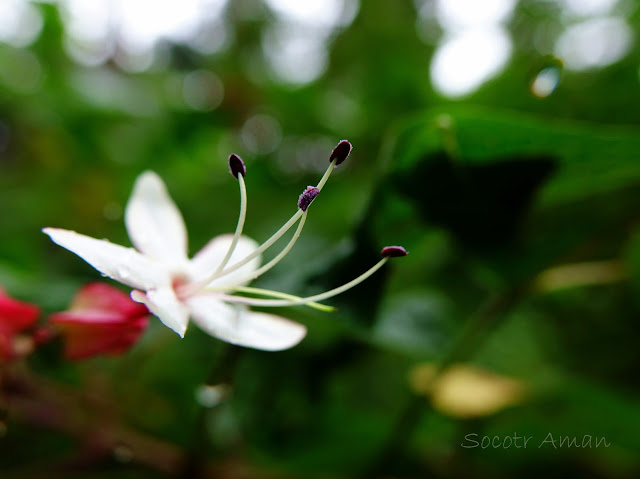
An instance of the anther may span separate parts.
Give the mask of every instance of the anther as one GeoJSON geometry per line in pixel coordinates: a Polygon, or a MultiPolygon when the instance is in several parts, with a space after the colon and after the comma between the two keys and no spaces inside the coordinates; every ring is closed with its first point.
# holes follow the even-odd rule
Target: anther
{"type": "Polygon", "coordinates": [[[298,204],[298,208],[304,212],[309,206],[313,201],[318,194],[320,190],[316,187],[308,186],[304,192],[299,196],[298,204]]]}
{"type": "Polygon", "coordinates": [[[245,165],[243,161],[240,157],[235,154],[231,154],[228,159],[229,167],[230,172],[234,178],[238,179],[238,175],[240,174],[244,177],[246,174],[246,169],[245,165]]]}
{"type": "Polygon", "coordinates": [[[382,249],[381,254],[384,257],[390,258],[406,256],[408,253],[406,249],[401,246],[387,246],[382,249]]]}
{"type": "Polygon", "coordinates": [[[349,141],[345,139],[346,140],[341,140],[338,144],[333,150],[329,158],[329,162],[336,160],[335,164],[336,168],[338,166],[347,159],[352,149],[352,145],[349,141]]]}

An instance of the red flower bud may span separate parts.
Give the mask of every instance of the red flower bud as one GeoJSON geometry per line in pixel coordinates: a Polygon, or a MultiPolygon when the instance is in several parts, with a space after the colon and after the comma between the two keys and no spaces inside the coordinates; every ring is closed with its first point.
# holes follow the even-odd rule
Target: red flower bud
{"type": "Polygon", "coordinates": [[[7,295],[1,287],[0,289],[0,358],[7,360],[11,359],[15,357],[14,342],[14,337],[18,333],[32,325],[37,319],[40,311],[38,307],[32,304],[16,300],[7,295]]]}
{"type": "Polygon", "coordinates": [[[90,283],[81,288],[76,294],[69,310],[51,315],[49,320],[57,327],[64,339],[64,353],[67,358],[73,360],[82,359],[102,354],[115,355],[124,353],[134,345],[148,324],[149,311],[144,305],[133,301],[129,296],[116,288],[102,283],[90,283]]]}

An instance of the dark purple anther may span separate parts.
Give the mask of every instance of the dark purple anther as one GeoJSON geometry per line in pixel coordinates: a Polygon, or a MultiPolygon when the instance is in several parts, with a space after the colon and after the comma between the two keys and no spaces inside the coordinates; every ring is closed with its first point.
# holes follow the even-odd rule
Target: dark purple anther
{"type": "Polygon", "coordinates": [[[230,172],[237,180],[240,173],[243,177],[246,176],[246,169],[245,165],[243,161],[240,157],[235,154],[231,154],[228,159],[230,172]]]}
{"type": "Polygon", "coordinates": [[[384,257],[390,257],[388,258],[405,256],[409,253],[401,246],[387,246],[382,249],[381,254],[384,257]]]}
{"type": "Polygon", "coordinates": [[[308,186],[304,192],[299,196],[298,204],[298,208],[305,212],[309,206],[315,198],[319,193],[319,189],[312,186],[308,186]]]}
{"type": "Polygon", "coordinates": [[[352,145],[349,141],[345,139],[346,140],[341,140],[338,144],[333,150],[328,161],[332,162],[335,158],[336,160],[335,167],[339,166],[342,162],[346,160],[350,153],[352,149],[352,145]]]}

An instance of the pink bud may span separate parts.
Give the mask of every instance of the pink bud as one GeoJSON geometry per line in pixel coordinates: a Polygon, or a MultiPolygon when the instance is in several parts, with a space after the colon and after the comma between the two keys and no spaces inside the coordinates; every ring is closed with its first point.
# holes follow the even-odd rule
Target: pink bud
{"type": "Polygon", "coordinates": [[[76,294],[68,311],[57,313],[50,316],[50,323],[54,324],[64,338],[64,353],[67,358],[73,360],[91,357],[102,354],[115,355],[124,353],[134,345],[147,326],[149,312],[146,306],[135,302],[126,294],[114,287],[101,283],[90,283],[81,288],[76,294]]]}
{"type": "Polygon", "coordinates": [[[16,300],[7,295],[1,287],[0,289],[0,358],[7,360],[15,357],[14,342],[15,336],[20,332],[35,323],[39,315],[40,311],[36,305],[16,300]]]}

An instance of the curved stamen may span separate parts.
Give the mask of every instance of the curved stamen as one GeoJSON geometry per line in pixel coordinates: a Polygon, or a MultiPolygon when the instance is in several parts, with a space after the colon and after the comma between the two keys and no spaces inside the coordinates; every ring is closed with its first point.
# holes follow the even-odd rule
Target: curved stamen
{"type": "Polygon", "coordinates": [[[247,197],[246,186],[244,180],[244,174],[240,173],[235,175],[239,182],[241,198],[240,211],[238,222],[231,244],[223,260],[218,266],[213,274],[216,274],[223,270],[229,261],[235,250],[242,233],[244,224],[246,218],[247,202],[247,197]]]}
{"type": "Polygon", "coordinates": [[[321,301],[342,293],[354,287],[367,279],[385,264],[389,259],[389,257],[384,257],[370,269],[355,279],[339,287],[333,289],[326,292],[307,297],[294,300],[275,300],[250,298],[224,294],[217,296],[224,301],[229,302],[233,302],[257,306],[272,307],[277,307],[299,305],[305,304],[312,302],[321,301]]]}
{"type": "Polygon", "coordinates": [[[285,248],[275,257],[270,261],[252,273],[236,281],[231,285],[225,285],[225,290],[250,281],[255,279],[263,274],[272,268],[288,254],[293,247],[300,235],[306,221],[307,215],[306,210],[302,216],[295,232],[293,236],[285,248]]]}
{"type": "MultiPolygon", "coordinates": [[[[250,287],[236,287],[238,288],[233,288],[235,292],[261,295],[290,300],[303,299],[294,295],[266,289],[250,287]]],[[[325,312],[334,312],[337,308],[311,301],[304,305],[325,312]]],[[[204,291],[212,291],[208,289],[204,291]]]]}
{"type": "Polygon", "coordinates": [[[345,139],[346,140],[341,140],[331,153],[329,160],[331,161],[335,159],[336,161],[335,167],[340,165],[344,161],[347,159],[352,149],[352,145],[349,141],[345,139]]]}
{"type": "MultiPolygon", "coordinates": [[[[227,274],[235,271],[263,253],[267,249],[285,234],[300,218],[305,212],[299,208],[284,225],[257,249],[247,256],[238,262],[221,271],[217,271],[204,280],[195,282],[185,288],[187,293],[194,293],[214,280],[227,274]]],[[[326,183],[332,172],[338,159],[332,160],[327,170],[316,187],[319,193],[326,183]]]]}
{"type": "Polygon", "coordinates": [[[338,158],[332,160],[328,168],[319,182],[316,186],[316,187],[320,192],[328,180],[335,167],[337,164],[338,158]]]}

